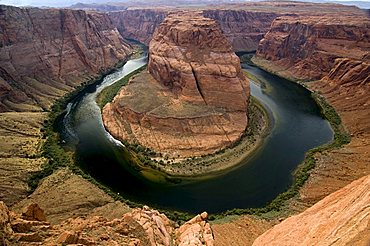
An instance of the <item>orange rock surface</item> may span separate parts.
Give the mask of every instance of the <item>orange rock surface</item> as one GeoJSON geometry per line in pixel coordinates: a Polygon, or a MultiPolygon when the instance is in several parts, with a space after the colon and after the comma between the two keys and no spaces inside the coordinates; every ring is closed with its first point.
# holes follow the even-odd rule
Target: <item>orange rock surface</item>
{"type": "Polygon", "coordinates": [[[0,6],[0,66],[0,112],[7,111],[41,111],[49,108],[53,101],[76,87],[110,69],[119,62],[125,60],[131,52],[131,48],[123,39],[106,15],[99,13],[89,13],[82,11],[62,9],[19,8],[7,6],[0,6]]]}
{"type": "MultiPolygon", "coordinates": [[[[4,203],[0,200],[0,233],[2,245],[63,245],[71,244],[86,245],[131,245],[129,246],[141,245],[156,246],[161,245],[165,246],[178,245],[196,245],[213,246],[214,241],[212,231],[207,221],[207,213],[203,213],[195,217],[178,228],[175,229],[175,224],[164,215],[155,210],[146,207],[133,209],[132,211],[124,214],[118,218],[112,219],[108,219],[102,216],[97,216],[91,215],[84,218],[80,217],[72,219],[68,219],[59,223],[51,225],[48,221],[38,221],[33,218],[25,217],[10,211],[4,203]]],[[[38,215],[45,217],[41,208],[36,204],[32,204],[24,209],[26,211],[33,211],[37,208],[38,215]]]]}
{"type": "Polygon", "coordinates": [[[246,127],[248,121],[246,113],[249,99],[249,83],[242,73],[238,57],[233,53],[231,45],[222,34],[217,24],[210,19],[203,17],[199,12],[171,14],[158,28],[149,48],[150,52],[149,57],[148,72],[144,72],[132,79],[128,85],[124,87],[111,103],[105,106],[103,112],[103,120],[106,127],[114,137],[134,143],[139,143],[156,151],[174,157],[185,157],[211,153],[226,147],[239,139],[246,127]]]}
{"type": "Polygon", "coordinates": [[[320,79],[324,76],[332,69],[337,58],[346,58],[369,61],[370,57],[370,19],[364,15],[334,15],[326,16],[279,17],[274,20],[270,30],[260,42],[254,61],[266,69],[287,78],[302,80],[315,80],[320,79]]]}
{"type": "Polygon", "coordinates": [[[255,240],[253,246],[266,245],[283,245],[287,246],[292,245],[359,245],[367,246],[370,241],[370,191],[370,174],[358,180],[330,195],[302,213],[291,217],[269,230],[255,240]]]}

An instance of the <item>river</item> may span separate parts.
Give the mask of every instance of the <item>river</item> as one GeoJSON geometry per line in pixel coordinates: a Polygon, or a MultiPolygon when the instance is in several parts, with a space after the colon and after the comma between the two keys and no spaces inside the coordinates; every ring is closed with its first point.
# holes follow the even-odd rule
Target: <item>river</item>
{"type": "Polygon", "coordinates": [[[328,122],[321,117],[319,108],[311,97],[309,91],[296,84],[268,73],[258,68],[244,64],[242,68],[264,82],[262,86],[251,79],[251,94],[259,100],[273,115],[274,123],[270,134],[264,139],[263,143],[253,155],[242,162],[238,167],[213,178],[186,183],[175,184],[171,183],[156,183],[144,178],[128,164],[126,152],[120,142],[113,139],[104,129],[100,110],[95,101],[97,94],[104,88],[133,71],[146,64],[146,58],[130,60],[122,67],[104,78],[100,84],[88,87],[71,100],[67,107],[67,113],[58,122],[60,134],[66,146],[75,150],[78,165],[98,181],[109,187],[127,199],[160,208],[197,213],[205,210],[211,213],[216,213],[235,208],[261,207],[286,190],[292,183],[292,172],[303,159],[305,151],[330,141],[333,137],[333,133],[328,122]]]}

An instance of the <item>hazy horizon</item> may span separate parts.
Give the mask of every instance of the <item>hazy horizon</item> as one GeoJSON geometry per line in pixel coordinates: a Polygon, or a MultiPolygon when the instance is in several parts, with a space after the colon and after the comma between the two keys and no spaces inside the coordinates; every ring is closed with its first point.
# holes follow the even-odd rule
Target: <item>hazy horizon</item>
{"type": "MultiPolygon", "coordinates": [[[[133,0],[62,0],[64,1],[56,0],[0,0],[0,4],[6,5],[19,6],[27,6],[44,7],[42,6],[49,7],[68,7],[72,5],[77,3],[81,3],[90,4],[95,3],[99,4],[113,2],[129,2],[133,0]]],[[[342,2],[344,3],[349,2],[347,3],[356,2],[361,2],[361,5],[365,4],[367,7],[368,3],[370,6],[370,0],[357,0],[353,1],[347,0],[299,0],[297,1],[306,2],[342,2]]],[[[250,2],[254,0],[252,0],[224,0],[224,2],[250,2]]],[[[205,1],[201,1],[199,2],[203,2],[205,1]]],[[[142,0],[138,0],[141,1],[142,3],[142,0]]]]}

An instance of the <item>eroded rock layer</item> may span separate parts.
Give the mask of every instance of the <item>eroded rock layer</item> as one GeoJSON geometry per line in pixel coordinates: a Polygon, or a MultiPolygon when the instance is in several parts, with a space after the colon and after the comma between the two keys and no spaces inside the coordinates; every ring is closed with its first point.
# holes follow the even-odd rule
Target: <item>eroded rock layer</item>
{"type": "Polygon", "coordinates": [[[19,8],[0,5],[0,111],[39,111],[49,108],[54,100],[86,81],[92,79],[127,58],[130,48],[105,14],[95,13],[88,13],[84,11],[69,10],[26,8],[19,8]]]}
{"type": "MultiPolygon", "coordinates": [[[[274,19],[281,14],[270,12],[259,12],[240,9],[233,10],[229,9],[205,9],[202,14],[208,18],[214,19],[219,25],[224,34],[233,46],[234,51],[254,51],[257,49],[259,41],[263,38],[264,34],[268,31],[271,24],[274,19]]],[[[112,21],[113,25],[117,27],[122,36],[133,39],[138,40],[144,44],[148,44],[152,38],[155,30],[159,25],[171,11],[170,9],[132,9],[121,11],[112,12],[108,13],[109,17],[112,21]]]]}
{"type": "Polygon", "coordinates": [[[365,61],[356,60],[345,58],[338,58],[329,73],[320,80],[315,82],[309,83],[310,88],[321,93],[335,108],[340,115],[343,122],[351,136],[351,142],[340,149],[329,151],[316,155],[317,165],[310,178],[301,192],[302,199],[310,204],[322,198],[358,178],[362,176],[370,173],[370,151],[370,106],[370,63],[365,61]],[[320,184],[325,183],[325,188],[320,184]]]}
{"type": "Polygon", "coordinates": [[[228,10],[218,9],[216,10],[204,10],[204,16],[208,18],[214,19],[219,25],[224,34],[229,40],[233,47],[234,51],[255,51],[257,48],[260,41],[264,36],[269,29],[272,22],[277,16],[282,15],[277,13],[271,12],[256,12],[245,10],[228,10]]]}
{"type": "Polygon", "coordinates": [[[103,111],[103,120],[106,127],[115,137],[134,143],[139,143],[156,151],[174,157],[182,157],[200,155],[211,153],[226,147],[240,138],[246,127],[248,121],[246,113],[249,99],[249,83],[242,73],[238,57],[233,53],[231,45],[221,32],[215,21],[204,17],[198,12],[186,12],[169,15],[158,28],[149,48],[149,57],[148,72],[144,72],[132,79],[129,84],[123,88],[113,102],[107,105],[103,111]]]}
{"type": "Polygon", "coordinates": [[[264,245],[353,245],[368,245],[370,238],[370,191],[370,174],[358,180],[330,195],[302,213],[291,217],[269,230],[255,240],[253,246],[264,245]]]}
{"type": "Polygon", "coordinates": [[[370,61],[370,19],[364,15],[356,16],[329,16],[324,17],[314,16],[288,17],[279,17],[273,22],[270,30],[260,42],[254,61],[266,69],[285,77],[293,79],[306,80],[315,80],[320,79],[324,76],[332,69],[337,58],[348,58],[358,60],[370,61]]]}
{"type": "Polygon", "coordinates": [[[178,245],[185,245],[214,246],[214,240],[211,228],[207,220],[207,213],[203,212],[181,226],[175,229],[175,223],[170,220],[163,214],[146,206],[139,208],[133,209],[129,212],[120,214],[115,219],[110,219],[104,216],[90,215],[86,217],[71,218],[58,223],[51,224],[47,219],[42,208],[37,204],[33,203],[26,206],[21,214],[10,211],[4,203],[0,200],[0,233],[2,245],[98,245],[130,245],[128,246],[143,245],[154,246],[161,245],[165,246],[178,245]]]}

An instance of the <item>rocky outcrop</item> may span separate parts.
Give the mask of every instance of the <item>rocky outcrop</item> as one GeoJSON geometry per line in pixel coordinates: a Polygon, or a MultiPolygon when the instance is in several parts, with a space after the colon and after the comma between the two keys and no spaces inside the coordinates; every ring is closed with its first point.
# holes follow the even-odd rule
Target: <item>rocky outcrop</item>
{"type": "Polygon", "coordinates": [[[149,57],[148,72],[144,72],[132,79],[129,84],[123,88],[113,102],[107,105],[103,111],[103,120],[106,127],[114,137],[133,143],[137,143],[172,157],[182,157],[202,155],[215,152],[237,141],[246,128],[248,120],[246,114],[249,97],[249,83],[242,73],[238,57],[233,53],[231,45],[223,35],[216,23],[197,12],[186,12],[171,15],[159,26],[149,48],[149,57]]]}
{"type": "Polygon", "coordinates": [[[182,246],[191,245],[197,246],[199,245],[214,246],[214,240],[212,231],[211,227],[209,223],[207,223],[208,215],[205,211],[201,214],[196,216],[192,219],[185,223],[179,228],[178,228],[176,232],[176,236],[177,240],[176,245],[182,246]]]}
{"type": "MultiPolygon", "coordinates": [[[[102,216],[95,216],[91,215],[87,217],[70,218],[57,224],[50,225],[48,221],[39,221],[28,217],[26,218],[9,210],[4,203],[0,200],[0,233],[2,245],[64,245],[68,244],[91,245],[147,245],[154,246],[161,245],[165,246],[178,245],[199,245],[212,246],[214,241],[211,228],[207,220],[207,213],[202,213],[180,227],[175,229],[175,223],[169,220],[164,214],[145,206],[142,208],[136,208],[120,217],[113,219],[108,219],[102,216]]],[[[43,214],[43,210],[36,204],[32,204],[24,209],[26,211],[34,211],[36,207],[39,215],[43,214]]]]}
{"type": "Polygon", "coordinates": [[[215,20],[219,24],[222,31],[224,35],[228,38],[231,43],[233,47],[234,51],[255,51],[257,48],[260,41],[268,31],[273,20],[281,14],[270,12],[256,12],[244,10],[227,10],[219,9],[217,10],[204,10],[204,16],[215,20]]]}
{"type": "Polygon", "coordinates": [[[83,11],[69,10],[26,8],[19,8],[0,5],[0,111],[40,111],[49,108],[54,100],[83,83],[96,77],[102,73],[110,69],[118,63],[126,59],[130,52],[130,48],[105,14],[95,13],[88,13],[83,11]]]}
{"type": "Polygon", "coordinates": [[[285,220],[257,238],[253,244],[254,246],[265,245],[354,245],[368,245],[370,238],[369,229],[370,231],[370,174],[358,180],[330,195],[302,213],[291,217],[285,220]]]}
{"type": "Polygon", "coordinates": [[[370,57],[369,53],[370,47],[370,19],[365,16],[329,16],[322,17],[314,16],[288,17],[278,17],[273,23],[270,30],[261,41],[258,48],[254,62],[270,71],[291,79],[306,80],[315,80],[320,79],[324,76],[332,69],[337,58],[346,58],[369,61],[370,57]]]}
{"type": "MultiPolygon", "coordinates": [[[[370,119],[367,117],[370,112],[369,108],[370,100],[370,57],[369,59],[357,60],[346,58],[342,58],[336,59],[335,64],[328,74],[319,81],[313,84],[310,88],[321,92],[340,113],[345,124],[352,135],[352,136],[359,135],[366,133],[370,133],[370,119]]],[[[370,50],[368,54],[370,56],[370,50]]]]}

